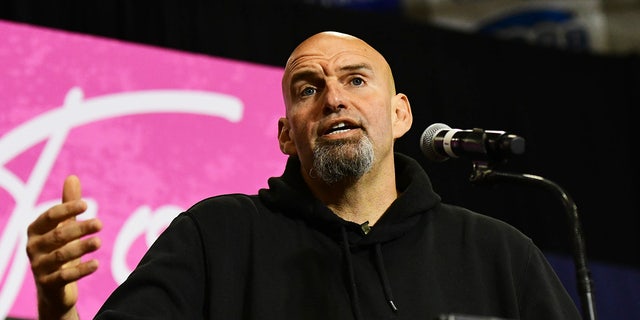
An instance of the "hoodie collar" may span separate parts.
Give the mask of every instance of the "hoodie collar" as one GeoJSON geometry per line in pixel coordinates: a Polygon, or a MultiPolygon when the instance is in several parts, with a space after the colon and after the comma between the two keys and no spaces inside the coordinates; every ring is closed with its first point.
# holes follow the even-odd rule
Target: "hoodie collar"
{"type": "Polygon", "coordinates": [[[283,174],[279,177],[273,177],[268,180],[269,188],[260,190],[259,195],[267,205],[273,209],[293,218],[306,220],[312,227],[316,228],[338,240],[342,239],[341,230],[343,226],[350,234],[349,240],[352,244],[356,242],[360,245],[383,242],[399,237],[407,231],[416,223],[420,216],[439,203],[441,199],[433,190],[429,178],[417,161],[400,153],[395,153],[396,182],[400,195],[390,206],[378,221],[366,237],[362,237],[363,233],[360,225],[344,220],[335,214],[326,206],[313,196],[300,174],[300,163],[298,158],[294,156],[289,157],[283,174]]]}

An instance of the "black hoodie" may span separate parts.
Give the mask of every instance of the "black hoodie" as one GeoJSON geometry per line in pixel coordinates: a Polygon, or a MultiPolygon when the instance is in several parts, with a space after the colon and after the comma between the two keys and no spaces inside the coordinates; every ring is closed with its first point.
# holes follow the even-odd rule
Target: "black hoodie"
{"type": "Polygon", "coordinates": [[[291,156],[282,176],[269,179],[269,188],[260,190],[258,195],[230,194],[205,199],[178,216],[155,242],[127,280],[114,291],[98,313],[96,319],[358,319],[419,319],[434,320],[444,313],[515,319],[558,320],[580,319],[577,309],[540,250],[521,232],[501,221],[455,206],[444,204],[433,190],[427,175],[415,160],[396,153],[397,186],[401,194],[372,228],[342,220],[313,196],[301,177],[299,160],[291,156]]]}

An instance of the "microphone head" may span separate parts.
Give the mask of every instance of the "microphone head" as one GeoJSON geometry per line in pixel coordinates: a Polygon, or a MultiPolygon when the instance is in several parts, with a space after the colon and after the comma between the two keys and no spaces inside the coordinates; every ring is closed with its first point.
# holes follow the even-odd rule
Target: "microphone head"
{"type": "Polygon", "coordinates": [[[423,153],[429,160],[437,162],[442,162],[450,158],[437,152],[435,146],[434,139],[437,133],[442,130],[447,130],[451,129],[448,125],[441,123],[434,123],[426,128],[421,137],[420,142],[420,147],[423,153]]]}

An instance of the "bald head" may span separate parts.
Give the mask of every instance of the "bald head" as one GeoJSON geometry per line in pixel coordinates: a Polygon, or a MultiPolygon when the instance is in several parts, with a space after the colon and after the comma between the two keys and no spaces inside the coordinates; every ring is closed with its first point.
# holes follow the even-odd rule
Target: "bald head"
{"type": "Polygon", "coordinates": [[[331,31],[324,31],[316,34],[308,38],[298,45],[293,51],[287,61],[284,74],[282,80],[283,97],[287,106],[289,105],[291,97],[291,86],[297,74],[305,72],[307,65],[325,61],[327,63],[342,59],[347,59],[355,57],[362,61],[357,63],[365,64],[375,72],[380,73],[380,77],[387,79],[389,94],[395,94],[395,86],[393,76],[389,65],[386,60],[379,52],[364,41],[354,36],[343,33],[331,31]]]}
{"type": "Polygon", "coordinates": [[[332,31],[324,31],[311,36],[299,44],[294,50],[287,61],[286,68],[287,69],[294,63],[297,57],[304,54],[323,53],[328,54],[335,53],[344,49],[353,49],[358,50],[364,53],[368,51],[384,60],[381,54],[364,41],[354,36],[348,34],[332,31]],[[340,43],[346,46],[339,46],[340,43]]]}

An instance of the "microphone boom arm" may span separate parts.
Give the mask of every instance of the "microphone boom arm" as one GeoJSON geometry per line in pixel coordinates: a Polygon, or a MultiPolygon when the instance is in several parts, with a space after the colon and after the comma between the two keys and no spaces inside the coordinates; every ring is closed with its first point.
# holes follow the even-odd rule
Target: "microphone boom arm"
{"type": "Polygon", "coordinates": [[[571,197],[564,189],[554,182],[539,176],[528,174],[518,174],[496,171],[492,169],[487,162],[481,161],[473,161],[473,171],[470,178],[471,183],[492,183],[505,181],[509,181],[530,184],[543,187],[551,191],[560,198],[566,212],[570,229],[572,241],[573,257],[575,267],[577,283],[577,287],[581,302],[583,317],[588,320],[596,320],[596,315],[593,291],[593,282],[591,278],[591,274],[587,266],[584,235],[578,213],[577,206],[571,197]]]}

